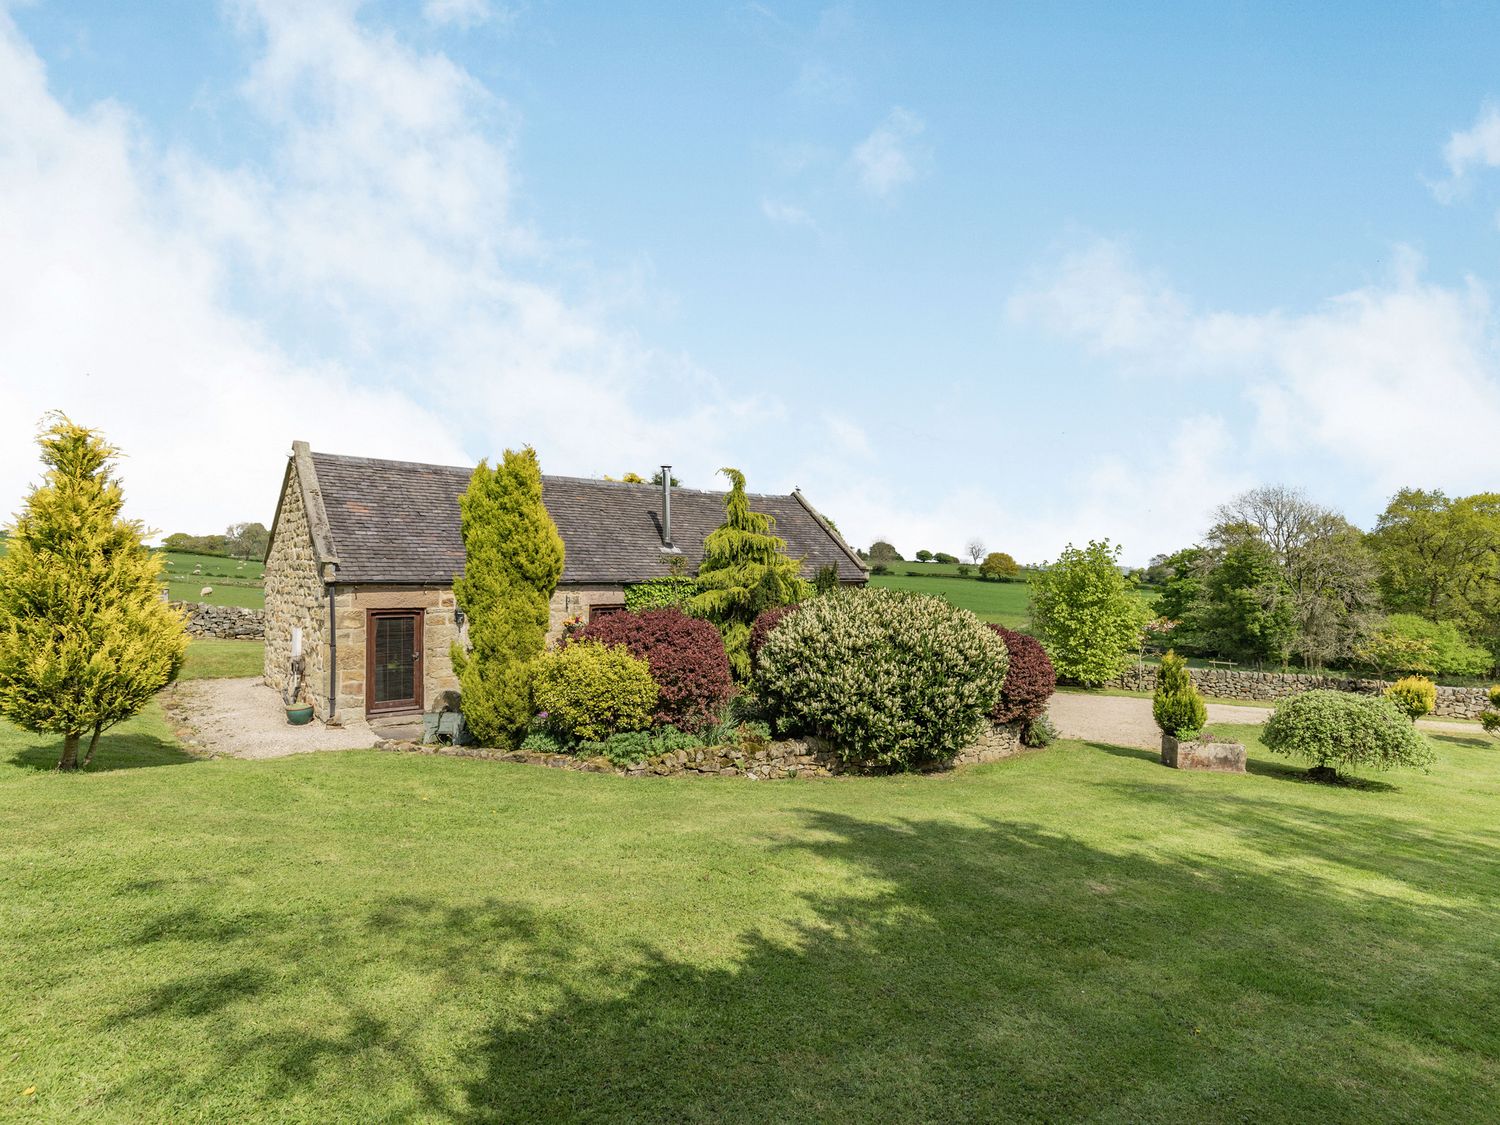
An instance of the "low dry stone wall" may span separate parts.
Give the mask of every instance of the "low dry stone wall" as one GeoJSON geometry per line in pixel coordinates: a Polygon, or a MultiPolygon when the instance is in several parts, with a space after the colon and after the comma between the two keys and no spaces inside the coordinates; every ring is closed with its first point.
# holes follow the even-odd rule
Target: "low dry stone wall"
{"type": "MultiPolygon", "coordinates": [[[[776,740],[757,747],[711,747],[677,751],[654,758],[632,768],[618,767],[601,758],[585,759],[569,754],[544,754],[521,751],[509,752],[389,741],[381,744],[382,749],[445,754],[539,765],[554,768],[632,776],[709,776],[742,777],[753,780],[822,777],[851,773],[831,746],[821,739],[811,738],[804,740],[776,740]]],[[[993,726],[955,757],[954,765],[968,765],[1000,760],[1021,751],[1019,723],[993,726]]]]}
{"type": "Polygon", "coordinates": [[[259,610],[238,607],[183,602],[173,604],[187,613],[186,629],[190,636],[221,639],[262,639],[265,634],[264,613],[259,610]]]}
{"type": "MultiPolygon", "coordinates": [[[[1388,681],[1299,673],[1288,673],[1225,669],[1195,669],[1190,670],[1192,679],[1204,695],[1214,698],[1266,702],[1273,702],[1311,690],[1334,690],[1366,694],[1378,694],[1390,685],[1388,681]]],[[[1438,685],[1434,717],[1473,719],[1488,707],[1487,689],[1474,687],[1464,688],[1438,685]]],[[[1132,667],[1102,686],[1109,688],[1136,691],[1155,692],[1158,668],[1148,665],[1132,667]]]]}

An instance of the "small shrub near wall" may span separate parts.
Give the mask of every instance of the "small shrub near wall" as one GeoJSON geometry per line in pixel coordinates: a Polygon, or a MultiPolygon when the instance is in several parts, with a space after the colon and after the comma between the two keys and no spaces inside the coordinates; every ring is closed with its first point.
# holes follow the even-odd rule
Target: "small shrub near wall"
{"type": "Polygon", "coordinates": [[[1383,694],[1413,721],[1431,713],[1436,708],[1436,685],[1430,680],[1421,676],[1407,676],[1387,688],[1383,694]]]}
{"type": "Polygon", "coordinates": [[[1337,773],[1353,766],[1380,770],[1403,766],[1429,766],[1434,758],[1432,748],[1397,705],[1382,697],[1316,690],[1280,702],[1263,729],[1262,741],[1274,753],[1305,759],[1318,773],[1337,773]]]}
{"type": "Polygon", "coordinates": [[[594,642],[580,642],[544,654],[531,665],[535,707],[548,726],[575,740],[603,740],[622,731],[644,730],[650,727],[658,695],[647,661],[632,655],[625,646],[610,647],[594,642]]]}
{"type": "Polygon", "coordinates": [[[1033,637],[992,623],[989,627],[1005,642],[1008,654],[1008,666],[1000,698],[991,714],[992,719],[997,723],[1022,722],[1030,725],[1043,715],[1056,686],[1056,672],[1042,645],[1033,637]]]}
{"type": "Polygon", "coordinates": [[[695,732],[718,721],[733,689],[725,646],[719,630],[709,621],[688,617],[677,608],[666,608],[637,613],[614,613],[592,620],[580,633],[582,639],[610,646],[623,645],[636,657],[646,660],[659,693],[653,720],[659,724],[671,724],[684,731],[695,732]]]}
{"type": "Polygon", "coordinates": [[[904,769],[949,761],[985,727],[1001,694],[1009,661],[1003,640],[973,615],[939,598],[868,589],[838,592],[809,602],[771,631],[760,652],[756,681],[763,703],[783,733],[819,735],[831,741],[848,763],[904,769]]]}

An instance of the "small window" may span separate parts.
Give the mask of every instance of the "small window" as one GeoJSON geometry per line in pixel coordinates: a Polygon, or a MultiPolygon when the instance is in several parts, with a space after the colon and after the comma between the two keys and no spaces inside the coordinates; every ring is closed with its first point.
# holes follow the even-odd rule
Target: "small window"
{"type": "Polygon", "coordinates": [[[613,614],[625,612],[625,607],[623,603],[611,603],[609,604],[594,604],[589,607],[589,620],[613,614]]]}

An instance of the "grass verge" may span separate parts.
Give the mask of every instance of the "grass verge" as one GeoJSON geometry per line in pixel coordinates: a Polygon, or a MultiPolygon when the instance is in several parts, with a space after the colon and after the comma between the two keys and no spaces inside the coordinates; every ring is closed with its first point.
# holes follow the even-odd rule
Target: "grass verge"
{"type": "Polygon", "coordinates": [[[1075,743],[943,777],[774,782],[616,778],[446,758],[351,752],[252,762],[193,759],[177,749],[155,709],[106,737],[95,773],[55,775],[56,744],[0,727],[0,1117],[29,1119],[822,1121],[1039,1120],[1494,1120],[1500,1113],[1500,1028],[1491,1016],[1500,950],[1500,756],[1482,739],[1443,736],[1432,773],[1401,772],[1367,788],[1320,787],[1266,754],[1247,726],[1252,772],[1243,778],[1166,771],[1146,752],[1075,743]]]}

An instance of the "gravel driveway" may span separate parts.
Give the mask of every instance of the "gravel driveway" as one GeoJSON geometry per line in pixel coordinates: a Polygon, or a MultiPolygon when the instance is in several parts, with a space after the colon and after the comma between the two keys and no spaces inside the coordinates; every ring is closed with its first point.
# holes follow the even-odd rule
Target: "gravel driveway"
{"type": "MultiPolygon", "coordinates": [[[[1152,718],[1151,700],[1132,697],[1060,692],[1052,697],[1048,712],[1062,737],[1146,749],[1157,749],[1160,745],[1160,734],[1152,718]]],[[[1270,707],[1229,705],[1209,703],[1208,709],[1209,724],[1257,724],[1265,722],[1272,712],[1270,707]]],[[[1478,729],[1475,725],[1445,720],[1422,720],[1419,724],[1423,729],[1473,735],[1478,729]]]]}
{"type": "Polygon", "coordinates": [[[359,718],[342,728],[330,728],[317,721],[303,726],[292,726],[286,722],[284,707],[278,693],[255,678],[186,680],[170,686],[161,696],[162,707],[174,726],[187,730],[184,744],[195,751],[251,759],[271,759],[305,751],[373,748],[380,738],[359,718]]]}

